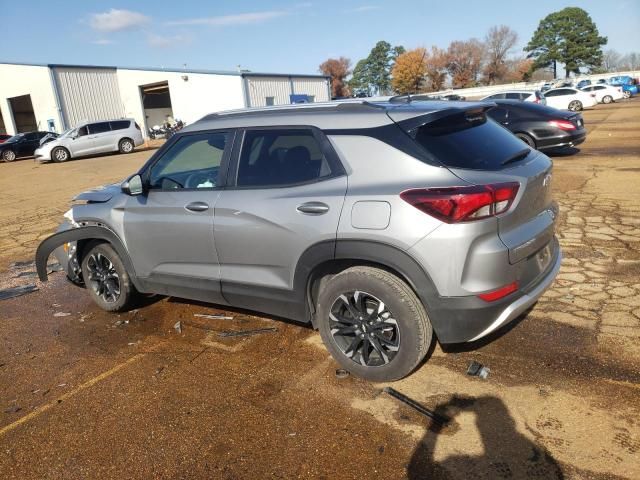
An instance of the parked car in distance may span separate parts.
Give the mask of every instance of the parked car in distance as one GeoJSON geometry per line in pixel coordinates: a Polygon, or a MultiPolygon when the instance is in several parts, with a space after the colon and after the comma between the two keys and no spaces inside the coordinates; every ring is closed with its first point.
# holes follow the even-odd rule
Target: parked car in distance
{"type": "Polygon", "coordinates": [[[555,108],[563,110],[580,111],[586,108],[595,106],[597,103],[596,97],[594,93],[588,93],[574,88],[562,87],[549,90],[545,93],[546,105],[555,108]]]}
{"type": "Polygon", "coordinates": [[[466,97],[456,94],[446,94],[445,96],[444,94],[441,98],[448,101],[465,101],[466,99],[466,97]]]}
{"type": "Polygon", "coordinates": [[[595,93],[598,103],[608,104],[617,100],[624,98],[623,90],[621,86],[616,86],[600,84],[596,84],[582,88],[582,91],[589,93],[595,93]]]}
{"type": "Polygon", "coordinates": [[[591,80],[587,79],[585,79],[578,81],[578,82],[575,87],[575,88],[579,89],[583,89],[583,88],[588,86],[592,84],[591,80]]]}
{"type": "Polygon", "coordinates": [[[639,92],[638,86],[633,78],[629,76],[617,76],[609,78],[607,83],[613,86],[622,88],[624,98],[630,98],[638,94],[639,92]]]}
{"type": "Polygon", "coordinates": [[[511,100],[495,100],[496,106],[487,112],[487,116],[505,127],[529,146],[538,150],[548,150],[579,145],[586,139],[587,132],[581,114],[553,108],[528,102],[522,102],[511,100]]]}
{"type": "Polygon", "coordinates": [[[607,80],[605,79],[600,79],[596,82],[599,84],[606,84],[607,82],[607,80]]]}
{"type": "Polygon", "coordinates": [[[62,162],[73,158],[110,152],[131,153],[135,147],[143,143],[142,131],[133,119],[119,119],[106,121],[88,122],[68,130],[54,140],[43,144],[35,151],[36,160],[40,162],[62,162]]]}
{"type": "Polygon", "coordinates": [[[39,277],[46,281],[48,255],[54,250],[72,280],[83,281],[91,298],[107,312],[130,308],[136,293],[156,293],[255,310],[311,324],[318,329],[327,348],[344,369],[373,381],[392,381],[408,375],[423,361],[435,333],[442,344],[478,340],[514,319],[536,302],[557,275],[562,257],[554,232],[558,209],[552,199],[550,158],[527,146],[484,114],[493,105],[479,102],[413,101],[406,96],[386,101],[354,101],[242,110],[209,115],[177,133],[124,183],[80,194],[57,233],[45,240],[35,253],[39,277]]]}
{"type": "Polygon", "coordinates": [[[483,98],[482,97],[482,101],[504,99],[525,101],[528,102],[539,103],[545,105],[546,101],[545,95],[539,90],[532,91],[518,90],[511,90],[492,94],[483,98]]]}
{"type": "Polygon", "coordinates": [[[4,143],[7,140],[13,136],[5,134],[0,134],[0,143],[4,143]]]}
{"type": "Polygon", "coordinates": [[[51,132],[39,131],[34,131],[32,132],[20,133],[10,137],[0,144],[0,159],[6,162],[10,162],[21,157],[29,157],[34,155],[34,153],[40,144],[40,140],[44,137],[51,134],[51,132]]]}

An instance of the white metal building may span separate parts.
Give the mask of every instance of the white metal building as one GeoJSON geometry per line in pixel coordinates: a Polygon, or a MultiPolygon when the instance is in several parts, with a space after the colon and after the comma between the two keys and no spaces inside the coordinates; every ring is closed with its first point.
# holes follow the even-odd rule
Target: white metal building
{"type": "Polygon", "coordinates": [[[150,126],[161,124],[169,116],[191,123],[212,112],[247,107],[330,100],[330,78],[319,75],[305,75],[196,70],[175,70],[69,65],[41,65],[0,63],[0,132],[12,134],[34,130],[45,130],[61,132],[76,125],[80,122],[128,117],[134,118],[146,133],[150,126]]]}

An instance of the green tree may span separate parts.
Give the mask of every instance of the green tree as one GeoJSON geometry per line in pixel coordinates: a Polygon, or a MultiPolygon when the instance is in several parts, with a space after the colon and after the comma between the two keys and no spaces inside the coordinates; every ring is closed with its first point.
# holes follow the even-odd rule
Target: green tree
{"type": "Polygon", "coordinates": [[[567,78],[572,71],[578,73],[581,67],[591,68],[600,66],[602,62],[602,46],[607,43],[607,37],[600,36],[597,27],[587,12],[577,7],[568,7],[560,11],[552,13],[540,21],[539,25],[532,38],[524,49],[534,61],[534,69],[553,65],[555,78],[557,74],[557,62],[565,63],[565,75],[567,78]]]}
{"type": "Polygon", "coordinates": [[[355,66],[349,86],[354,93],[368,95],[375,94],[382,95],[390,92],[391,88],[391,70],[397,57],[405,51],[404,47],[400,46],[392,47],[387,41],[378,41],[374,47],[366,58],[359,61],[355,66]]]}

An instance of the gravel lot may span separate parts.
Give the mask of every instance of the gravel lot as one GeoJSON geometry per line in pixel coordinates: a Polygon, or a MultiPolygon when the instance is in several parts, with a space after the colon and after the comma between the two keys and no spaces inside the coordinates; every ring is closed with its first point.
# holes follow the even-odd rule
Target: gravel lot
{"type": "MultiPolygon", "coordinates": [[[[121,315],[108,315],[96,309],[82,290],[70,285],[58,273],[37,292],[0,303],[0,478],[408,478],[576,478],[640,478],[640,133],[640,98],[584,112],[589,138],[571,155],[555,155],[554,190],[561,207],[559,234],[564,253],[563,268],[553,287],[523,319],[504,332],[478,344],[433,351],[429,360],[414,374],[393,387],[453,420],[443,429],[381,392],[383,387],[353,378],[338,380],[334,374],[336,365],[321,345],[319,335],[308,328],[242,311],[219,311],[212,306],[173,299],[149,300],[147,307],[121,315]],[[274,327],[278,331],[240,339],[218,337],[219,331],[274,327]],[[492,369],[487,381],[465,375],[465,370],[472,359],[492,369]],[[193,314],[222,314],[234,318],[207,320],[193,314]],[[172,328],[178,319],[184,323],[181,335],[172,328]]],[[[11,262],[30,259],[39,241],[54,230],[72,195],[89,187],[120,180],[141,165],[152,152],[145,151],[42,166],[28,160],[0,165],[0,286],[33,282],[31,277],[13,278],[33,267],[9,268],[11,262]]]]}

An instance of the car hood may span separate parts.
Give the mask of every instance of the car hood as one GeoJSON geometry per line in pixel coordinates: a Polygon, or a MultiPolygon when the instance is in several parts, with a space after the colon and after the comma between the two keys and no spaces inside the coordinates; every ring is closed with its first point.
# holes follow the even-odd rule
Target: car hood
{"type": "Polygon", "coordinates": [[[103,203],[108,201],[112,198],[117,194],[121,192],[121,188],[119,183],[115,183],[95,188],[81,193],[72,199],[75,201],[79,200],[94,203],[103,203]]]}

